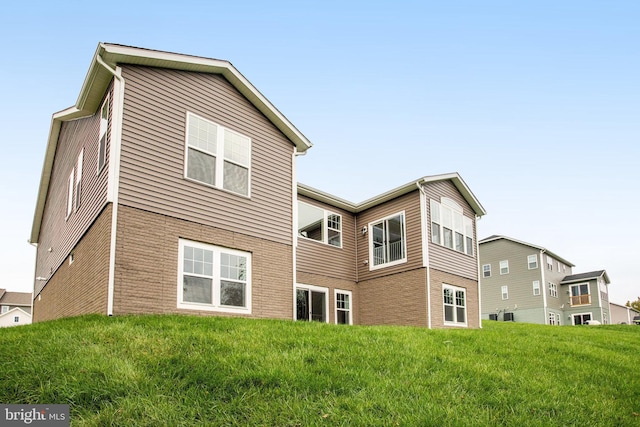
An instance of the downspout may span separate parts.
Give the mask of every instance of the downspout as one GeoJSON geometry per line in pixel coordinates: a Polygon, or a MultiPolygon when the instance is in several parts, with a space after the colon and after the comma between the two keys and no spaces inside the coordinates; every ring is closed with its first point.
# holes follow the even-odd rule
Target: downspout
{"type": "Polygon", "coordinates": [[[477,265],[478,283],[478,306],[479,310],[478,314],[479,318],[479,328],[482,328],[482,304],[481,283],[482,275],[479,256],[479,243],[477,237],[477,227],[478,221],[481,217],[477,215],[474,215],[474,219],[475,249],[475,254],[477,261],[476,260],[477,265]]]}
{"type": "Polygon", "coordinates": [[[125,81],[120,72],[113,69],[105,63],[99,54],[96,57],[96,61],[114,76],[114,99],[112,105],[112,131],[107,200],[111,199],[112,205],[111,236],[109,256],[108,288],[107,315],[112,317],[113,313],[115,276],[115,261],[118,208],[118,200],[120,169],[121,142],[122,132],[122,117],[125,87],[125,81]]]}
{"type": "Polygon", "coordinates": [[[430,271],[428,245],[429,245],[427,227],[427,209],[426,205],[428,200],[427,194],[421,184],[421,179],[415,183],[420,192],[421,227],[421,232],[423,264],[426,268],[427,284],[426,282],[427,296],[427,308],[428,328],[432,329],[431,303],[430,271]]]}
{"type": "Polygon", "coordinates": [[[297,148],[294,144],[292,156],[292,247],[293,251],[292,258],[292,276],[293,280],[292,287],[293,298],[292,311],[292,319],[296,321],[296,295],[297,273],[297,247],[298,237],[297,239],[298,231],[297,227],[298,225],[298,209],[297,186],[297,170],[296,165],[298,157],[306,155],[307,151],[297,152],[297,148]]]}
{"type": "MultiPolygon", "coordinates": [[[[544,262],[543,255],[545,251],[541,249],[540,254],[540,259],[539,263],[541,271],[541,278],[542,282],[541,285],[541,289],[543,297],[543,317],[544,315],[543,321],[545,325],[548,324],[547,300],[546,284],[545,275],[545,268],[546,264],[544,262]]],[[[564,310],[561,316],[564,317],[564,310]]]]}

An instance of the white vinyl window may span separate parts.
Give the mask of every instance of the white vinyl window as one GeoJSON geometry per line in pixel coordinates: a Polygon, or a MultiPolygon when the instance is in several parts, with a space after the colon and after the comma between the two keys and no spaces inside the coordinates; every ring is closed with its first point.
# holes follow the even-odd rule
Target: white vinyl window
{"type": "Polygon", "coordinates": [[[81,150],[77,160],[76,166],[75,185],[75,211],[77,211],[81,205],[82,185],[82,180],[83,158],[83,154],[84,150],[81,150]]]}
{"type": "Polygon", "coordinates": [[[99,139],[98,150],[98,154],[97,173],[100,174],[104,167],[106,163],[106,157],[107,133],[109,125],[109,108],[108,97],[103,103],[101,108],[100,119],[99,139]]]}
{"type": "Polygon", "coordinates": [[[329,308],[328,303],[328,288],[311,285],[296,284],[296,309],[295,313],[297,321],[314,321],[327,323],[329,320],[328,312],[329,308]]]}
{"type": "Polygon", "coordinates": [[[500,273],[501,275],[505,275],[509,273],[509,261],[507,260],[503,260],[499,262],[500,269],[500,273]]]}
{"type": "Polygon", "coordinates": [[[590,287],[588,283],[583,283],[570,286],[571,303],[572,306],[583,305],[587,305],[591,303],[590,287]]]}
{"type": "Polygon", "coordinates": [[[450,198],[442,197],[440,203],[434,200],[430,200],[431,221],[431,239],[433,243],[473,256],[473,220],[463,215],[463,208],[450,198]]]}
{"type": "Polygon", "coordinates": [[[548,317],[549,315],[549,325],[559,325],[560,316],[553,312],[549,312],[548,317]]]}
{"type": "Polygon", "coordinates": [[[444,321],[444,325],[467,326],[466,305],[466,289],[450,285],[443,284],[443,299],[444,321]]]}
{"type": "Polygon", "coordinates": [[[556,298],[558,298],[558,291],[557,284],[550,282],[548,283],[549,295],[550,296],[556,298]]]}
{"type": "Polygon", "coordinates": [[[486,264],[482,266],[483,272],[483,277],[488,278],[486,277],[491,277],[491,266],[490,264],[486,264]]]}
{"type": "Polygon", "coordinates": [[[226,312],[251,313],[251,253],[180,239],[179,245],[178,308],[226,312]]]}
{"type": "Polygon", "coordinates": [[[187,113],[186,147],[185,152],[185,177],[192,180],[217,188],[222,189],[245,196],[249,196],[250,188],[251,140],[247,137],[194,114],[187,113]]]}
{"type": "Polygon", "coordinates": [[[528,269],[537,269],[538,267],[538,261],[537,254],[531,254],[533,255],[529,255],[527,260],[528,262],[528,269]]]}
{"type": "Polygon", "coordinates": [[[318,207],[302,202],[298,202],[298,235],[301,237],[321,242],[332,246],[341,247],[341,231],[342,219],[341,215],[330,212],[318,207]]]}
{"type": "Polygon", "coordinates": [[[375,222],[369,223],[369,243],[371,264],[370,269],[399,264],[407,261],[406,254],[405,217],[404,211],[375,222]]]}
{"type": "Polygon", "coordinates": [[[549,271],[553,271],[553,259],[549,256],[547,254],[546,258],[547,268],[549,271]]]}
{"type": "Polygon", "coordinates": [[[3,305],[0,309],[0,313],[3,314],[9,311],[9,306],[3,305]]]}
{"type": "Polygon", "coordinates": [[[65,218],[68,219],[70,216],[73,210],[73,205],[74,183],[74,171],[72,168],[70,175],[68,179],[67,198],[66,210],[66,214],[65,218]]]}
{"type": "Polygon", "coordinates": [[[352,316],[352,311],[351,307],[352,301],[352,293],[349,291],[335,290],[335,320],[336,324],[346,324],[351,325],[353,321],[352,316]]]}
{"type": "Polygon", "coordinates": [[[19,316],[15,316],[14,319],[14,323],[19,323],[20,319],[19,320],[19,316]]]}
{"type": "Polygon", "coordinates": [[[537,296],[541,294],[540,281],[533,281],[533,295],[537,296]]]}
{"type": "Polygon", "coordinates": [[[501,287],[502,300],[508,300],[508,286],[505,285],[501,287]]]}

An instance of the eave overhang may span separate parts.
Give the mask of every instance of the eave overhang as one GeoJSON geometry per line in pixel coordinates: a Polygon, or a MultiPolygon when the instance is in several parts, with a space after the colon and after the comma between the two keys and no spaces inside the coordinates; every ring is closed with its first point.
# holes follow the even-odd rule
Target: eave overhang
{"type": "Polygon", "coordinates": [[[500,240],[502,239],[510,241],[533,248],[541,251],[551,256],[566,265],[571,267],[575,267],[575,265],[569,261],[561,257],[549,250],[543,247],[522,241],[505,236],[500,235],[496,235],[480,240],[479,243],[480,245],[500,240]]]}

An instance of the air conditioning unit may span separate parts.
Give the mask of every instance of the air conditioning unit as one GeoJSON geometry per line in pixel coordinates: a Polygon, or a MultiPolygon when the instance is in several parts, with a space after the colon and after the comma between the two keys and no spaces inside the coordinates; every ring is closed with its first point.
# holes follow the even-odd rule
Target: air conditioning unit
{"type": "Polygon", "coordinates": [[[489,320],[497,321],[498,319],[498,314],[496,313],[491,313],[493,314],[489,314],[489,320]]]}
{"type": "Polygon", "coordinates": [[[514,317],[514,313],[504,313],[504,321],[515,321],[514,317]]]}

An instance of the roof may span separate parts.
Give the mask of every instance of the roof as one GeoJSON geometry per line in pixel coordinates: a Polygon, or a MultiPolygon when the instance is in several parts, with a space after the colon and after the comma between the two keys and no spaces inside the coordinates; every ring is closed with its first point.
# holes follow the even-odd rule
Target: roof
{"type": "Polygon", "coordinates": [[[60,130],[63,122],[92,115],[96,112],[111,81],[114,76],[100,63],[103,62],[113,68],[121,64],[129,64],[222,75],[283,133],[288,138],[293,142],[299,152],[306,152],[313,144],[228,61],[121,45],[105,43],[99,43],[91,63],[75,105],[53,115],[48,140],[30,239],[32,243],[38,242],[41,222],[60,130]]]}
{"type": "Polygon", "coordinates": [[[3,288],[0,293],[0,305],[25,306],[31,306],[31,302],[32,293],[22,292],[6,292],[3,288]]]}
{"type": "Polygon", "coordinates": [[[571,267],[575,267],[575,265],[569,261],[561,257],[547,249],[541,246],[540,246],[522,241],[509,237],[501,235],[493,235],[482,239],[477,243],[481,244],[479,245],[503,239],[533,248],[541,251],[548,254],[557,260],[571,267]]]}
{"type": "Polygon", "coordinates": [[[434,182],[450,180],[459,191],[474,211],[477,216],[481,216],[486,215],[486,211],[458,173],[454,173],[426,176],[407,183],[401,186],[359,203],[353,203],[306,185],[298,183],[298,194],[306,196],[310,198],[353,213],[358,213],[406,194],[418,190],[418,185],[434,182]]]}
{"type": "Polygon", "coordinates": [[[566,284],[589,280],[597,279],[601,277],[604,279],[606,284],[610,284],[609,278],[605,270],[599,270],[595,271],[577,274],[571,275],[564,277],[560,284],[566,284]]]}
{"type": "Polygon", "coordinates": [[[629,310],[634,312],[640,314],[640,311],[637,310],[632,307],[624,305],[611,302],[609,302],[609,304],[615,306],[629,310]]]}

